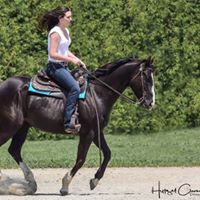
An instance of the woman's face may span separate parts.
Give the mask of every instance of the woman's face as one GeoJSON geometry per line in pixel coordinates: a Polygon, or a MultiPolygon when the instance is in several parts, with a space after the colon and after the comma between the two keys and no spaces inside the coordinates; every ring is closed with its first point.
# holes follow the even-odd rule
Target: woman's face
{"type": "Polygon", "coordinates": [[[71,11],[67,11],[63,17],[61,18],[60,19],[60,23],[61,23],[66,27],[67,27],[71,24],[72,20],[72,12],[71,11]]]}

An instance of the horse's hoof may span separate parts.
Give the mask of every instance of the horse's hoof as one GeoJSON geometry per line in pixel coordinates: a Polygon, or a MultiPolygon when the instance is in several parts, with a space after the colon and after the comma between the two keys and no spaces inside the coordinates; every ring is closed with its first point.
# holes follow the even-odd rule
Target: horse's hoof
{"type": "Polygon", "coordinates": [[[65,196],[68,195],[68,190],[66,189],[61,189],[60,192],[61,196],[65,196]]]}
{"type": "Polygon", "coordinates": [[[99,180],[96,178],[94,178],[90,180],[90,189],[93,190],[98,184],[99,180]]]}

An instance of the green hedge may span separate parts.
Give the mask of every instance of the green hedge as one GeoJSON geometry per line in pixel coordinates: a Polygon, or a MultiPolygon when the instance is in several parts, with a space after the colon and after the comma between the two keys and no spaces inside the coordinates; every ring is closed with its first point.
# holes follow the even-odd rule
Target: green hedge
{"type": "MultiPolygon", "coordinates": [[[[71,28],[72,45],[70,49],[83,59],[90,69],[93,70],[104,64],[123,57],[132,56],[143,58],[150,56],[154,56],[155,74],[156,102],[155,110],[147,111],[142,108],[127,104],[119,99],[112,113],[109,125],[106,129],[106,133],[125,133],[132,134],[140,132],[147,132],[158,131],[162,129],[172,129],[182,127],[198,126],[200,123],[200,95],[199,91],[200,59],[200,41],[199,37],[200,27],[200,4],[199,0],[111,0],[103,0],[99,1],[95,0],[74,0],[68,2],[67,6],[72,7],[74,23],[71,28]]],[[[46,0],[0,0],[1,9],[0,16],[0,78],[4,80],[9,77],[15,75],[24,75],[31,76],[39,69],[46,65],[47,59],[47,35],[39,30],[37,24],[38,18],[44,11],[55,7],[59,5],[66,5],[66,1],[60,0],[55,0],[50,3],[46,0]]],[[[130,94],[130,90],[125,93],[130,94]]]]}

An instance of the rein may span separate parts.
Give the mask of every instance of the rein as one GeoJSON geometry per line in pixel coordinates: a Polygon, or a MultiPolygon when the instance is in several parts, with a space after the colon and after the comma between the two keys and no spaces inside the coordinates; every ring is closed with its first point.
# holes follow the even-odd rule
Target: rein
{"type": "Polygon", "coordinates": [[[92,99],[95,109],[96,116],[97,120],[97,130],[98,140],[99,154],[99,159],[100,157],[99,163],[101,167],[102,162],[102,158],[101,149],[102,151],[101,144],[101,137],[100,133],[101,135],[100,129],[100,125],[99,116],[97,108],[97,106],[94,96],[93,90],[90,89],[90,86],[89,89],[91,93],[92,99]]]}
{"type": "MultiPolygon", "coordinates": [[[[134,104],[137,105],[141,104],[144,99],[144,97],[141,97],[138,102],[137,102],[131,98],[121,93],[106,83],[92,74],[88,69],[84,68],[81,69],[83,70],[90,76],[96,80],[109,89],[118,95],[120,96],[118,97],[120,97],[128,103],[134,104]]],[[[133,80],[138,77],[139,74],[142,74],[142,70],[138,70],[140,71],[130,80],[133,80]]],[[[143,83],[143,80],[142,81],[143,83]]]]}

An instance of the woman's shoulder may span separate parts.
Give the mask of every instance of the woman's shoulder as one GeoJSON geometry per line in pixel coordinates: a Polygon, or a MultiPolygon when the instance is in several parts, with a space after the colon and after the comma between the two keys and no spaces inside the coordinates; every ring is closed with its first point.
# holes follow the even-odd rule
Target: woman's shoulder
{"type": "Polygon", "coordinates": [[[54,26],[49,32],[49,35],[53,33],[53,32],[57,32],[59,35],[61,32],[61,31],[59,27],[58,26],[54,26]]]}

